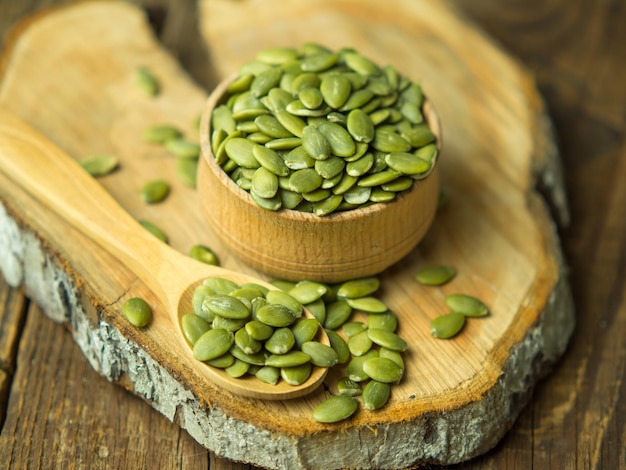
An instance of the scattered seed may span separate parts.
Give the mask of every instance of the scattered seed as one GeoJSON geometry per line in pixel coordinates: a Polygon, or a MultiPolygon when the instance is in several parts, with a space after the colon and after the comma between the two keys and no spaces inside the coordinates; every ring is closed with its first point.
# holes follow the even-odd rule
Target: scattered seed
{"type": "Polygon", "coordinates": [[[152,319],[152,310],[146,301],[138,297],[134,297],[127,300],[124,304],[122,310],[125,317],[131,324],[137,327],[143,327],[149,324],[152,319]]]}
{"type": "Polygon", "coordinates": [[[431,335],[440,339],[448,339],[453,337],[461,331],[465,323],[466,319],[465,315],[460,313],[453,312],[436,317],[431,323],[430,328],[431,335]]]}
{"type": "Polygon", "coordinates": [[[323,423],[335,423],[347,419],[355,413],[358,407],[358,401],[353,397],[342,395],[335,396],[332,396],[321,403],[313,410],[313,418],[317,421],[323,423]]]}
{"type": "Polygon", "coordinates": [[[474,297],[463,294],[453,294],[446,296],[445,301],[448,307],[454,312],[460,313],[468,317],[480,317],[488,315],[488,309],[482,301],[474,297]]]}
{"type": "Polygon", "coordinates": [[[86,158],[80,161],[80,164],[91,176],[96,177],[106,176],[112,172],[118,167],[119,163],[118,159],[110,155],[94,155],[86,158]]]}

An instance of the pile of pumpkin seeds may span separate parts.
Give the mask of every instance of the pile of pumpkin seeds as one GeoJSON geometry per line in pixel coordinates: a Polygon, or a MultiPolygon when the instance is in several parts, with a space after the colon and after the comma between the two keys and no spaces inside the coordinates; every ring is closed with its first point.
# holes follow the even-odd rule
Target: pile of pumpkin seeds
{"type": "Polygon", "coordinates": [[[216,161],[240,187],[249,192],[259,206],[268,210],[293,209],[323,216],[337,211],[355,209],[374,203],[392,201],[399,192],[409,189],[415,180],[427,177],[437,161],[436,137],[423,116],[424,96],[420,85],[403,76],[391,65],[381,67],[349,47],[335,52],[317,44],[308,43],[301,48],[279,47],[259,51],[255,60],[241,66],[237,77],[230,84],[225,102],[217,106],[212,113],[211,146],[216,161]]]}
{"type": "MultiPolygon", "coordinates": [[[[443,339],[449,339],[460,333],[464,326],[468,317],[483,317],[488,315],[489,311],[486,305],[480,300],[472,296],[465,294],[456,293],[445,296],[445,302],[450,311],[449,313],[439,316],[432,320],[430,327],[431,335],[436,338],[443,339]]],[[[448,265],[434,265],[421,268],[416,274],[416,278],[421,284],[429,286],[441,286],[451,281],[456,274],[456,269],[448,265]]]]}

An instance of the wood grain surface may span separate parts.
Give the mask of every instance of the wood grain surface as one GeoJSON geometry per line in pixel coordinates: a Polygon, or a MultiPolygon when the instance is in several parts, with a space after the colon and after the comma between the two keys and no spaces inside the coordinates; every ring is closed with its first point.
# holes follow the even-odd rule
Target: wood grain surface
{"type": "MultiPolygon", "coordinates": [[[[621,79],[625,66],[618,60],[624,33],[617,27],[624,18],[623,8],[616,2],[594,6],[579,2],[534,2],[536,8],[527,9],[523,1],[512,9],[488,1],[456,2],[535,71],[554,117],[562,147],[572,211],[572,224],[562,232],[565,250],[570,264],[579,325],[567,355],[551,377],[540,386],[533,400],[502,443],[489,454],[463,466],[470,468],[555,468],[618,468],[624,461],[625,433],[623,391],[625,351],[622,339],[624,331],[624,200],[624,89],[621,79]]],[[[0,388],[5,414],[0,452],[17,468],[30,465],[43,468],[64,467],[74,462],[78,467],[189,468],[237,468],[237,464],[216,460],[183,432],[136,399],[95,375],[62,327],[49,322],[17,291],[2,287],[2,347],[0,388]],[[15,444],[28,440],[29,446],[15,444]]],[[[174,9],[153,1],[155,23],[165,43],[176,52],[197,79],[208,87],[212,85],[210,73],[200,72],[192,39],[195,26],[192,2],[177,3],[174,9]]],[[[38,2],[8,2],[0,5],[0,30],[39,7],[38,2]]]]}

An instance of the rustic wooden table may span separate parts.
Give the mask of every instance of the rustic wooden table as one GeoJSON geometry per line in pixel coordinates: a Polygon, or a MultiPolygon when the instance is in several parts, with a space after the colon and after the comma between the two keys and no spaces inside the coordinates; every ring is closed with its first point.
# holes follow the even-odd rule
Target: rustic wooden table
{"type": "MultiPolygon", "coordinates": [[[[548,378],[539,384],[531,401],[505,438],[490,453],[458,467],[463,468],[626,468],[626,343],[623,338],[626,331],[626,149],[626,58],[623,47],[626,42],[626,5],[620,0],[593,2],[582,0],[523,1],[453,0],[454,4],[533,71],[553,118],[562,153],[572,221],[559,231],[570,270],[578,324],[566,355],[548,378]]],[[[212,468],[250,468],[215,457],[190,438],[188,434],[117,385],[109,383],[94,372],[63,326],[52,323],[18,290],[10,289],[0,276],[0,461],[12,468],[212,468]]],[[[195,1],[143,0],[160,39],[177,56],[197,81],[208,88],[214,86],[195,25],[195,1]]],[[[59,1],[51,0],[0,0],[0,34],[4,35],[17,20],[59,1]]]]}

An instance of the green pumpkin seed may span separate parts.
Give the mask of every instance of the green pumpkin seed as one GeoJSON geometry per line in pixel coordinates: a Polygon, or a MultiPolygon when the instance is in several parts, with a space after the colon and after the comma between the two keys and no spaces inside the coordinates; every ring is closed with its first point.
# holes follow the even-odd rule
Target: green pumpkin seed
{"type": "Polygon", "coordinates": [[[364,406],[369,410],[376,410],[381,408],[388,402],[391,392],[391,388],[389,384],[373,380],[368,382],[363,390],[362,397],[364,406]]]}
{"type": "Polygon", "coordinates": [[[239,299],[230,295],[222,294],[215,294],[209,296],[204,300],[203,307],[224,318],[229,319],[247,319],[250,315],[250,309],[239,299]]]}
{"type": "Polygon", "coordinates": [[[329,368],[337,364],[339,360],[337,353],[333,348],[322,343],[313,341],[309,341],[302,344],[301,351],[310,356],[311,363],[317,366],[329,368]]]}
{"type": "Polygon", "coordinates": [[[303,309],[300,301],[294,297],[292,293],[291,293],[293,289],[287,293],[281,290],[272,290],[267,293],[266,299],[269,304],[278,304],[284,306],[290,310],[295,318],[300,318],[302,315],[303,309]]]}
{"type": "Polygon", "coordinates": [[[342,283],[338,289],[337,293],[338,297],[353,299],[369,296],[377,291],[380,286],[380,282],[378,278],[374,277],[363,278],[349,281],[342,283]]]}
{"type": "Polygon", "coordinates": [[[342,377],[337,383],[337,388],[340,395],[348,396],[353,397],[358,396],[362,394],[362,389],[359,383],[351,380],[347,377],[342,377]]]}
{"type": "Polygon", "coordinates": [[[345,202],[354,205],[361,205],[367,202],[371,195],[372,189],[369,187],[354,186],[347,191],[343,194],[343,198],[345,202]]]}
{"type": "Polygon", "coordinates": [[[135,75],[135,83],[139,90],[141,90],[146,96],[153,97],[159,94],[160,88],[159,83],[155,75],[145,66],[141,66],[136,70],[135,75]]]}
{"type": "Polygon", "coordinates": [[[461,331],[465,323],[466,319],[465,315],[460,313],[452,312],[435,318],[431,323],[430,328],[431,335],[440,339],[448,339],[453,337],[461,331]]]}
{"type": "Polygon", "coordinates": [[[247,139],[240,137],[236,137],[226,141],[225,146],[226,154],[238,165],[244,168],[258,168],[260,164],[253,154],[253,149],[256,144],[247,139]]]}
{"type": "Polygon", "coordinates": [[[273,333],[269,339],[265,342],[264,346],[266,350],[273,354],[284,354],[291,350],[295,344],[295,336],[291,329],[284,327],[282,328],[277,328],[273,333]]]}
{"type": "Polygon", "coordinates": [[[356,146],[354,141],[346,129],[340,125],[332,122],[322,122],[317,127],[322,134],[326,137],[330,145],[332,154],[339,156],[348,157],[354,154],[356,149],[356,146]]]}
{"type": "Polygon", "coordinates": [[[319,299],[315,301],[307,304],[306,303],[305,307],[321,325],[324,323],[326,316],[326,307],[324,299],[319,299]]]}
{"type": "Polygon", "coordinates": [[[182,138],[172,139],[166,142],[165,146],[169,153],[176,157],[181,158],[198,158],[200,154],[200,146],[198,143],[189,141],[182,138]]]}
{"type": "Polygon", "coordinates": [[[179,129],[174,126],[170,125],[156,125],[148,128],[144,130],[142,136],[144,141],[149,143],[156,144],[164,144],[168,141],[172,139],[176,139],[181,137],[182,133],[179,129]]]}
{"type": "Polygon", "coordinates": [[[181,319],[181,326],[184,335],[188,342],[192,345],[194,345],[199,337],[211,328],[208,322],[202,318],[192,313],[183,315],[181,319]]]}
{"type": "Polygon", "coordinates": [[[250,190],[250,194],[256,204],[263,209],[277,211],[282,207],[282,202],[279,195],[277,194],[270,198],[265,198],[257,194],[253,187],[251,185],[250,190]]]}
{"type": "Polygon", "coordinates": [[[193,353],[195,358],[201,361],[208,361],[219,357],[228,352],[234,342],[234,337],[233,333],[222,329],[211,329],[202,335],[196,342],[193,349],[193,353]]]}
{"type": "Polygon", "coordinates": [[[376,129],[375,136],[372,145],[375,149],[384,152],[408,152],[412,145],[403,137],[401,135],[394,132],[382,129],[376,129]]]}
{"type": "Polygon", "coordinates": [[[259,196],[263,198],[271,198],[275,196],[278,190],[278,179],[276,175],[269,170],[263,167],[259,167],[256,171],[251,181],[252,186],[251,189],[259,196]]]}
{"type": "Polygon", "coordinates": [[[287,292],[293,288],[296,284],[295,282],[279,279],[274,279],[269,282],[269,283],[279,289],[285,292],[287,292]]]}
{"type": "Polygon", "coordinates": [[[379,68],[373,62],[359,54],[355,52],[345,53],[343,58],[344,58],[346,65],[356,72],[362,75],[375,75],[379,73],[379,68]]]}
{"type": "Polygon", "coordinates": [[[284,158],[285,165],[290,169],[294,170],[298,170],[308,168],[312,168],[314,165],[316,160],[310,155],[303,145],[295,148],[287,153],[284,158]]]}
{"type": "Polygon", "coordinates": [[[205,362],[209,365],[218,368],[224,369],[231,366],[235,363],[236,359],[229,353],[226,353],[216,358],[206,361],[205,362]]]}
{"type": "Polygon", "coordinates": [[[274,150],[290,150],[302,145],[302,139],[297,137],[292,137],[290,138],[284,138],[274,139],[266,143],[265,146],[274,150]]]}
{"type": "Polygon", "coordinates": [[[138,297],[134,297],[127,300],[124,304],[122,308],[123,313],[127,320],[133,325],[137,327],[144,327],[150,323],[152,319],[152,309],[146,301],[138,297]]]}
{"type": "Polygon", "coordinates": [[[339,58],[339,55],[335,53],[331,53],[328,51],[320,51],[320,52],[308,55],[302,59],[302,70],[308,72],[321,72],[330,68],[334,66],[337,62],[339,58]]]}
{"type": "Polygon", "coordinates": [[[402,355],[399,351],[395,350],[388,349],[382,346],[379,350],[379,357],[389,359],[394,362],[404,370],[404,361],[402,355]]]}
{"type": "Polygon", "coordinates": [[[468,317],[480,317],[488,315],[488,309],[482,301],[474,297],[464,294],[451,294],[446,296],[445,301],[448,307],[454,312],[460,313],[468,317]]]}
{"type": "Polygon", "coordinates": [[[346,300],[349,306],[356,310],[371,313],[382,313],[387,312],[388,308],[384,302],[379,299],[371,296],[364,297],[351,299],[346,300]]]}
{"type": "Polygon", "coordinates": [[[293,94],[294,92],[297,96],[301,90],[308,88],[319,88],[321,81],[319,76],[317,73],[305,72],[296,77],[293,82],[293,94]]]}
{"type": "Polygon", "coordinates": [[[203,285],[213,290],[215,294],[229,294],[234,291],[239,287],[236,283],[228,279],[219,277],[210,277],[203,280],[203,285]]]}
{"type": "Polygon", "coordinates": [[[344,324],[342,328],[344,333],[348,338],[362,332],[366,330],[366,326],[363,322],[355,321],[351,321],[344,324]]]}
{"type": "Polygon", "coordinates": [[[407,130],[402,132],[401,134],[404,138],[408,140],[413,147],[421,147],[431,143],[436,140],[436,136],[430,129],[427,125],[420,125],[412,127],[407,130]]]}
{"type": "Polygon", "coordinates": [[[194,289],[192,296],[192,307],[195,314],[203,319],[208,322],[212,322],[214,317],[214,313],[204,309],[203,306],[204,300],[209,296],[215,294],[215,291],[208,287],[203,285],[200,285],[194,289]]]}
{"type": "Polygon", "coordinates": [[[225,372],[230,376],[234,378],[239,378],[244,376],[248,371],[251,365],[247,363],[238,359],[235,359],[232,365],[226,368],[225,367],[225,372]]]}
{"type": "Polygon", "coordinates": [[[320,84],[320,90],[326,103],[331,107],[337,109],[341,107],[345,103],[349,96],[351,91],[351,82],[346,78],[339,74],[331,74],[323,77],[320,84]]]}
{"type": "Polygon", "coordinates": [[[138,223],[147,230],[153,235],[164,243],[168,243],[168,239],[166,235],[163,230],[153,223],[145,220],[139,220],[138,223]]]}
{"type": "Polygon", "coordinates": [[[288,138],[293,137],[293,134],[284,127],[277,118],[271,115],[265,114],[256,117],[254,121],[260,131],[269,136],[275,139],[288,138]]]}
{"type": "Polygon", "coordinates": [[[245,324],[245,329],[251,338],[260,341],[264,341],[271,337],[274,331],[272,327],[261,322],[257,320],[251,320],[245,324]]]}
{"type": "Polygon", "coordinates": [[[374,123],[368,114],[367,114],[360,109],[354,109],[348,114],[347,121],[347,130],[356,141],[368,143],[374,139],[375,133],[374,123]]]}
{"type": "Polygon", "coordinates": [[[330,342],[332,349],[336,352],[338,359],[338,364],[345,364],[350,358],[350,350],[348,344],[336,331],[330,330],[325,330],[330,342]]]}
{"type": "Polygon", "coordinates": [[[302,351],[293,350],[285,354],[275,355],[269,355],[265,360],[265,364],[271,366],[282,368],[284,368],[300,366],[311,361],[310,356],[302,351]]]}
{"type": "Polygon", "coordinates": [[[302,140],[302,147],[307,153],[311,157],[316,160],[324,160],[329,157],[331,150],[330,142],[328,140],[317,127],[309,125],[303,129],[302,140]]]}
{"type": "Polygon", "coordinates": [[[285,109],[292,114],[299,116],[308,117],[318,117],[325,116],[331,111],[330,107],[323,105],[318,108],[314,109],[310,109],[305,106],[300,100],[294,100],[287,105],[285,109]]]}
{"type": "Polygon", "coordinates": [[[163,201],[167,196],[169,194],[170,188],[169,184],[167,182],[160,180],[147,182],[140,190],[140,195],[143,201],[148,204],[154,204],[163,201]]]}
{"type": "Polygon", "coordinates": [[[311,109],[315,109],[321,106],[324,100],[322,93],[318,88],[313,88],[309,87],[300,90],[298,95],[300,100],[307,108],[311,109]]]}
{"type": "Polygon", "coordinates": [[[361,187],[371,187],[378,186],[389,183],[393,181],[402,175],[401,173],[391,169],[364,176],[358,180],[357,185],[361,187]]]}
{"type": "Polygon", "coordinates": [[[240,348],[236,345],[233,345],[230,350],[230,353],[237,359],[247,363],[251,365],[261,366],[265,365],[268,356],[262,351],[258,353],[254,354],[247,354],[240,348]]]}
{"type": "Polygon", "coordinates": [[[256,319],[272,327],[285,327],[290,325],[297,319],[292,310],[283,305],[269,303],[259,308],[256,314],[256,319]]]}
{"type": "Polygon", "coordinates": [[[291,190],[302,194],[314,191],[320,187],[322,182],[322,178],[313,168],[306,168],[308,169],[297,170],[292,172],[289,178],[289,183],[291,190]]]}
{"type": "Polygon", "coordinates": [[[324,216],[329,214],[335,211],[339,206],[343,200],[343,197],[340,195],[331,195],[325,199],[314,204],[313,212],[318,216],[324,216]]]}
{"type": "Polygon", "coordinates": [[[240,329],[235,332],[235,344],[245,353],[250,355],[255,354],[261,351],[263,344],[259,341],[252,338],[244,327],[240,329]]]}
{"type": "Polygon", "coordinates": [[[298,283],[289,291],[289,295],[296,299],[296,300],[302,304],[308,304],[321,298],[327,291],[328,287],[320,283],[309,281],[302,281],[298,283]]]}
{"type": "Polygon", "coordinates": [[[300,348],[305,342],[312,341],[315,337],[318,331],[319,327],[318,321],[314,318],[300,318],[291,328],[296,347],[300,348]]]}
{"type": "Polygon", "coordinates": [[[292,367],[284,367],[280,368],[280,374],[283,380],[289,384],[295,386],[300,385],[306,382],[311,375],[312,367],[311,363],[306,363],[301,365],[292,367]]]}
{"type": "Polygon", "coordinates": [[[380,346],[391,350],[398,351],[405,351],[407,348],[407,343],[401,337],[394,333],[383,329],[368,328],[367,335],[372,342],[380,346]]]}
{"type": "MultiPolygon", "coordinates": [[[[303,131],[306,125],[305,121],[299,117],[291,114],[282,108],[281,110],[276,111],[276,118],[280,125],[288,132],[293,135],[297,137],[303,137],[303,131]]],[[[290,135],[285,137],[290,137],[290,135]]]]}
{"type": "Polygon", "coordinates": [[[356,185],[359,180],[358,178],[347,174],[344,174],[340,182],[335,186],[332,189],[333,194],[340,195],[344,194],[348,191],[355,185],[356,185]]]}
{"type": "Polygon", "coordinates": [[[108,155],[94,155],[81,160],[80,164],[91,176],[96,177],[106,176],[115,170],[119,164],[119,160],[115,157],[108,155]]]}
{"type": "Polygon", "coordinates": [[[256,59],[259,61],[274,65],[279,65],[298,58],[300,54],[297,49],[290,47],[274,47],[270,48],[267,48],[260,51],[256,54],[256,59]]]}
{"type": "Polygon", "coordinates": [[[411,83],[401,94],[403,101],[411,103],[417,106],[421,106],[423,102],[423,93],[421,88],[422,87],[415,83],[411,83]]]}
{"type": "Polygon", "coordinates": [[[283,72],[280,68],[272,67],[256,75],[250,86],[250,91],[256,98],[266,95],[270,90],[278,85],[283,72]]]}
{"type": "Polygon", "coordinates": [[[408,175],[412,175],[424,173],[430,169],[430,163],[408,152],[390,152],[385,159],[389,167],[397,171],[408,175]]]}
{"type": "Polygon", "coordinates": [[[224,131],[227,135],[232,133],[235,131],[236,123],[233,117],[232,111],[227,105],[222,105],[215,108],[212,113],[211,117],[213,129],[220,129],[224,131]]]}
{"type": "Polygon", "coordinates": [[[454,267],[446,265],[436,265],[434,266],[429,266],[419,269],[416,275],[416,279],[422,284],[432,286],[438,286],[448,283],[456,274],[456,270],[454,267]]]}
{"type": "Polygon", "coordinates": [[[324,328],[327,329],[334,330],[341,327],[349,318],[352,313],[352,309],[346,300],[338,300],[327,305],[326,314],[326,318],[324,324],[324,328]]]}
{"type": "MultiPolygon", "coordinates": [[[[259,162],[261,166],[275,175],[280,176],[287,176],[289,173],[289,169],[278,153],[273,150],[261,145],[256,145],[252,147],[252,152],[255,159],[259,162]]],[[[276,179],[276,185],[278,182],[276,179]]]]}
{"type": "Polygon", "coordinates": [[[281,200],[282,207],[286,209],[293,209],[297,208],[302,201],[304,197],[299,193],[293,191],[287,190],[282,190],[279,192],[281,200]]]}
{"type": "Polygon", "coordinates": [[[399,192],[409,189],[412,185],[413,181],[411,177],[400,177],[388,183],[382,184],[381,187],[384,191],[399,192]]]}
{"type": "Polygon", "coordinates": [[[195,158],[180,158],[177,162],[176,168],[176,172],[179,179],[185,186],[195,189],[197,180],[197,176],[198,160],[195,158]]]}
{"type": "Polygon", "coordinates": [[[368,334],[368,330],[366,330],[351,336],[348,340],[348,346],[350,351],[352,355],[357,356],[362,356],[366,353],[371,349],[373,343],[368,334]]]}
{"type": "Polygon", "coordinates": [[[347,374],[349,379],[356,382],[362,382],[371,378],[364,372],[363,365],[368,359],[380,357],[378,351],[374,349],[372,349],[362,356],[357,357],[353,357],[348,365],[347,370],[347,374]]]}
{"type": "Polygon", "coordinates": [[[363,371],[371,378],[376,381],[386,383],[392,383],[397,382],[402,378],[404,370],[392,360],[382,357],[377,357],[375,358],[370,358],[363,363],[363,371]]]}
{"type": "Polygon", "coordinates": [[[336,396],[332,396],[317,406],[313,412],[313,418],[317,421],[323,423],[334,423],[345,420],[354,414],[358,407],[358,401],[353,397],[341,395],[336,396]]]}
{"type": "Polygon", "coordinates": [[[388,331],[393,332],[397,329],[398,321],[396,316],[393,312],[389,311],[382,313],[377,313],[368,315],[368,328],[384,330],[388,331]]]}
{"type": "MultiPolygon", "coordinates": [[[[363,108],[366,104],[370,102],[374,96],[374,94],[370,89],[365,88],[358,90],[354,91],[343,105],[338,109],[343,112],[355,110],[356,109],[363,108]]],[[[353,88],[354,88],[354,83],[352,84],[353,88]]]]}
{"type": "Polygon", "coordinates": [[[380,203],[389,202],[395,199],[396,193],[392,192],[385,191],[379,188],[373,188],[370,195],[369,201],[371,202],[380,203]]]}
{"type": "Polygon", "coordinates": [[[211,323],[212,329],[223,329],[230,332],[235,332],[245,326],[246,319],[236,319],[223,317],[219,315],[215,315],[211,323]]]}
{"type": "Polygon", "coordinates": [[[250,85],[254,77],[254,75],[250,73],[246,74],[240,75],[229,84],[227,89],[230,94],[234,94],[241,93],[245,91],[249,90],[250,85]]]}
{"type": "Polygon", "coordinates": [[[262,367],[255,373],[255,377],[264,382],[270,384],[274,385],[278,383],[280,376],[280,369],[276,367],[266,365],[262,367]]]}
{"type": "Polygon", "coordinates": [[[432,164],[436,157],[437,153],[437,148],[435,144],[429,144],[416,150],[414,153],[415,156],[432,164]]]}

